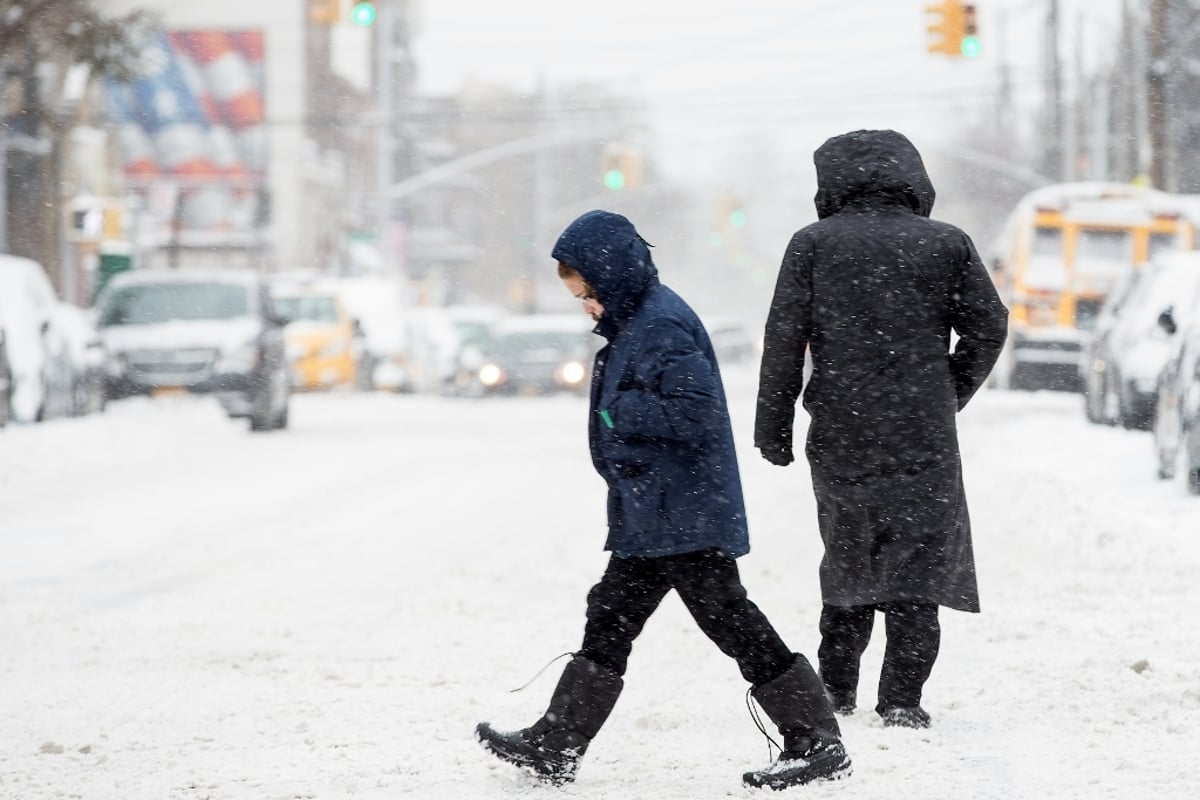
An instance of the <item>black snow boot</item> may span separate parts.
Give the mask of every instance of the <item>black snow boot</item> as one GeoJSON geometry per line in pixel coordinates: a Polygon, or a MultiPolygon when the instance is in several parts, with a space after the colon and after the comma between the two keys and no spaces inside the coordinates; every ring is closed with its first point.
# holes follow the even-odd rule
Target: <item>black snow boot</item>
{"type": "Polygon", "coordinates": [[[581,758],[613,709],[623,687],[623,679],[616,673],[582,656],[575,656],[566,666],[544,715],[530,727],[511,732],[498,732],[485,721],[477,726],[476,735],[482,745],[500,759],[531,772],[540,779],[556,784],[573,781],[581,758]]]}
{"type": "Polygon", "coordinates": [[[753,696],[784,737],[784,747],[776,761],[766,768],[743,774],[743,781],[748,786],[775,789],[782,789],[821,780],[833,780],[849,776],[851,772],[851,762],[840,739],[840,730],[823,683],[804,656],[798,654],[792,666],[779,677],[752,690],[753,696]]]}

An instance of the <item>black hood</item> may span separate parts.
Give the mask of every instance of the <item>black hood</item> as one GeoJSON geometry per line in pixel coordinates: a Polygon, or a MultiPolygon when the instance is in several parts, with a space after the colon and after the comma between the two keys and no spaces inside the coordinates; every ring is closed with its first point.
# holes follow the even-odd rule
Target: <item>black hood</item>
{"type": "Polygon", "coordinates": [[[616,213],[595,209],[582,215],[569,225],[557,240],[552,252],[552,258],[575,269],[594,290],[598,299],[606,309],[600,324],[600,333],[611,335],[605,320],[616,326],[633,315],[646,291],[658,282],[657,270],[653,262],[648,245],[628,219],[616,213]]]}
{"type": "Polygon", "coordinates": [[[904,135],[892,130],[860,130],[829,138],[814,154],[818,187],[814,200],[818,218],[823,219],[853,205],[901,204],[920,216],[929,217],[934,203],[935,192],[919,153],[914,146],[904,135]]]}

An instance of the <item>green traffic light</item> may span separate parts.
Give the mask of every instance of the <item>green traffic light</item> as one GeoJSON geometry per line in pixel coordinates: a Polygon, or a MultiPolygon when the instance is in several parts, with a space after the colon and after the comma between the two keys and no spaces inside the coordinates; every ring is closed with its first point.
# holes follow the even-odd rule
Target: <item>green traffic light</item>
{"type": "Polygon", "coordinates": [[[377,10],[374,2],[357,2],[352,8],[350,14],[350,21],[354,24],[361,27],[367,27],[373,25],[377,18],[377,10]]]}
{"type": "Polygon", "coordinates": [[[625,177],[622,171],[618,169],[609,169],[604,176],[604,184],[607,189],[615,191],[624,188],[625,184],[625,177]]]}
{"type": "Polygon", "coordinates": [[[745,226],[747,220],[746,213],[740,209],[736,209],[730,212],[729,221],[732,226],[739,228],[745,226]]]}
{"type": "Polygon", "coordinates": [[[978,57],[981,53],[981,44],[978,37],[974,35],[968,35],[963,38],[961,42],[961,50],[963,57],[972,58],[978,57]]]}

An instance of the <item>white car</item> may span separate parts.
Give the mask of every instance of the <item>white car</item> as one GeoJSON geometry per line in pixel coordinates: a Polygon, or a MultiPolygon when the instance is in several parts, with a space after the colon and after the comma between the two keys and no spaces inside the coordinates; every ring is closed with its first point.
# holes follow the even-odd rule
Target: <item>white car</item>
{"type": "Polygon", "coordinates": [[[1159,317],[1182,298],[1190,297],[1200,284],[1200,264],[1185,251],[1167,251],[1156,256],[1142,268],[1136,281],[1132,281],[1115,314],[1109,330],[1092,356],[1092,371],[1103,378],[1106,401],[1096,403],[1089,390],[1089,399],[1102,410],[1101,421],[1117,422],[1127,429],[1152,430],[1155,415],[1159,377],[1170,356],[1170,335],[1159,325],[1159,317]]]}
{"type": "Polygon", "coordinates": [[[34,422],[57,416],[68,416],[73,413],[72,372],[68,342],[58,317],[59,301],[42,265],[30,259],[0,253],[0,327],[3,327],[7,359],[11,370],[11,413],[14,421],[23,423],[34,422]]]}
{"type": "Polygon", "coordinates": [[[287,427],[291,387],[283,331],[285,321],[276,312],[264,278],[252,271],[225,269],[221,270],[134,270],[113,276],[95,302],[97,321],[107,354],[106,389],[110,398],[167,392],[214,394],[229,417],[249,417],[251,431],[267,431],[287,427]]]}

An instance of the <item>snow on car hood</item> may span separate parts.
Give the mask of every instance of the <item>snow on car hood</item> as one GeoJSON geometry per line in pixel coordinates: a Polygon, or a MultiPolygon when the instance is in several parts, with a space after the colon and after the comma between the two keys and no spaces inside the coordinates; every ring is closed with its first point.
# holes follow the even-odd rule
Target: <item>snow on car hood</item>
{"type": "Polygon", "coordinates": [[[159,324],[109,326],[102,328],[101,332],[106,349],[111,353],[143,349],[219,348],[223,352],[232,350],[242,346],[257,337],[261,330],[260,324],[253,318],[222,320],[173,321],[159,324]]]}

